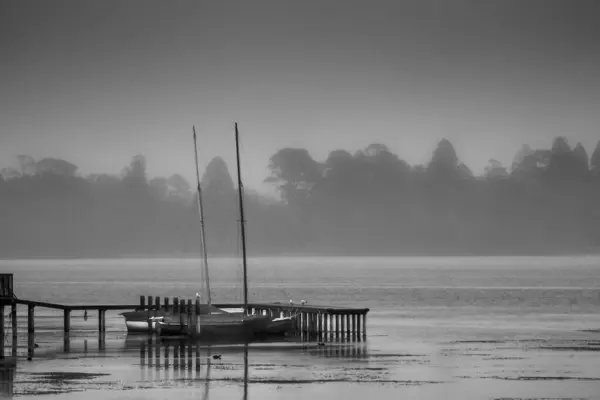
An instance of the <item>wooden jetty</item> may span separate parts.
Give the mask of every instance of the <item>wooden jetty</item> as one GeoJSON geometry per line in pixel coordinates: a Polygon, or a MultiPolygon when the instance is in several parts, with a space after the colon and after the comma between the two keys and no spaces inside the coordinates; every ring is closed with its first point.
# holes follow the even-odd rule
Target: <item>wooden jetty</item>
{"type": "MultiPolygon", "coordinates": [[[[70,305],[20,299],[15,296],[13,289],[13,274],[0,274],[0,333],[4,339],[6,335],[4,310],[8,305],[11,309],[10,316],[13,340],[17,335],[17,305],[27,305],[27,333],[35,333],[35,307],[41,307],[63,311],[63,330],[66,334],[71,331],[70,317],[72,311],[84,310],[98,313],[98,333],[106,332],[106,311],[113,310],[147,310],[150,330],[151,326],[150,318],[154,316],[158,310],[165,310],[180,315],[181,326],[195,327],[201,306],[198,299],[185,299],[177,297],[162,299],[158,296],[140,296],[139,303],[135,304],[86,304],[70,305]]],[[[280,303],[248,303],[248,313],[262,315],[267,314],[276,317],[291,317],[293,321],[293,334],[346,337],[350,336],[360,338],[366,336],[366,329],[368,308],[353,308],[334,306],[280,303]]],[[[222,309],[240,309],[244,304],[213,304],[213,306],[222,309]]],[[[4,340],[1,339],[0,358],[4,353],[4,340]]]]}

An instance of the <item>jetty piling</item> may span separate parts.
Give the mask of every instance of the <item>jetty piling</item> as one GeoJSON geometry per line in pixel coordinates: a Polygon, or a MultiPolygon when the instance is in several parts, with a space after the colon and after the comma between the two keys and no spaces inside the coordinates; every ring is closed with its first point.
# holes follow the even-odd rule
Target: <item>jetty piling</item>
{"type": "Polygon", "coordinates": [[[32,305],[28,305],[28,333],[34,333],[35,331],[34,313],[35,307],[32,305]]]}

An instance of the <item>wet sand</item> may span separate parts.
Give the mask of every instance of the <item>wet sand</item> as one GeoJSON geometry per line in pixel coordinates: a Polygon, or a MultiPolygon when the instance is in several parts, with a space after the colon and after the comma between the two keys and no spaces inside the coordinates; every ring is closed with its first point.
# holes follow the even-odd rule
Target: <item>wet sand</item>
{"type": "MultiPolygon", "coordinates": [[[[27,361],[26,333],[21,335],[17,355],[17,367],[12,378],[12,395],[25,399],[47,395],[54,399],[133,399],[196,398],[223,399],[228,398],[295,399],[334,398],[361,399],[375,396],[379,399],[393,399],[401,397],[428,399],[600,399],[600,333],[594,329],[566,330],[548,329],[531,336],[520,330],[473,328],[469,333],[448,328],[444,334],[439,329],[434,339],[418,333],[417,326],[394,324],[404,329],[406,340],[397,340],[402,336],[385,334],[381,327],[389,324],[385,318],[372,318],[373,327],[366,341],[331,338],[323,343],[296,338],[249,344],[246,358],[244,345],[207,346],[180,340],[163,340],[145,335],[126,335],[117,316],[109,319],[111,330],[103,336],[83,330],[73,332],[67,342],[49,326],[36,334],[33,360],[27,361]]],[[[590,316],[594,323],[600,323],[600,317],[590,316]]]]}

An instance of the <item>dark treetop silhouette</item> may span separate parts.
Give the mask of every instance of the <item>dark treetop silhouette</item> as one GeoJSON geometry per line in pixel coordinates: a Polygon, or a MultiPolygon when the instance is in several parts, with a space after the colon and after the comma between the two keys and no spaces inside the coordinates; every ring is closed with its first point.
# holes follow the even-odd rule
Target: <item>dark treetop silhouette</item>
{"type": "MultiPolygon", "coordinates": [[[[526,145],[518,151],[510,169],[491,159],[482,176],[476,176],[461,162],[450,141],[441,140],[427,165],[410,166],[382,144],[373,144],[353,154],[343,150],[332,151],[324,162],[316,162],[306,149],[282,148],[268,160],[271,174],[267,179],[280,190],[282,201],[274,202],[256,193],[247,193],[245,207],[251,231],[248,240],[254,254],[490,254],[590,253],[600,251],[600,141],[590,158],[580,143],[572,149],[565,138],[557,138],[550,149],[533,150],[526,145]]],[[[198,250],[198,220],[195,216],[196,199],[188,182],[178,174],[165,178],[147,179],[145,157],[137,155],[119,177],[107,175],[78,176],[76,166],[64,160],[48,158],[37,161],[28,156],[18,156],[18,168],[3,169],[0,180],[0,253],[4,257],[55,257],[195,254],[198,250]]],[[[237,192],[226,164],[220,157],[209,162],[203,180],[206,228],[211,230],[207,245],[213,254],[234,254],[238,251],[237,192]]]]}

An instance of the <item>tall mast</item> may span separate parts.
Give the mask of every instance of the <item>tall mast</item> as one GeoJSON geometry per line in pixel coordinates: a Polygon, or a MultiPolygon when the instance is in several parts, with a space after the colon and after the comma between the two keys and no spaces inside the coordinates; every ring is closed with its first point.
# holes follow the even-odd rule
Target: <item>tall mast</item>
{"type": "Polygon", "coordinates": [[[195,127],[193,126],[194,154],[195,152],[195,162],[197,181],[198,205],[199,214],[200,218],[201,236],[201,240],[204,272],[205,278],[205,282],[207,297],[207,303],[210,307],[211,303],[211,295],[209,279],[207,254],[205,234],[204,225],[204,217],[202,195],[200,181],[198,161],[197,142],[195,127]]]}
{"type": "Polygon", "coordinates": [[[244,311],[247,315],[248,309],[248,298],[247,275],[247,262],[246,245],[245,224],[243,202],[243,186],[241,176],[239,145],[239,138],[238,125],[236,121],[235,126],[236,155],[237,166],[238,184],[239,205],[240,211],[241,238],[242,248],[243,263],[244,307],[244,311]]]}

